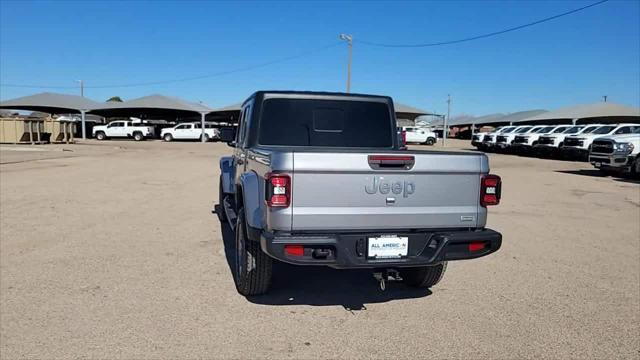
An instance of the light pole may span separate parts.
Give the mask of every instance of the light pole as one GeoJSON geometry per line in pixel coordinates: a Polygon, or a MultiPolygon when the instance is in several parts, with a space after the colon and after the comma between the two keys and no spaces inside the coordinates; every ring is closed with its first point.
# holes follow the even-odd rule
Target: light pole
{"type": "Polygon", "coordinates": [[[447,105],[447,115],[443,123],[443,146],[445,146],[446,140],[448,133],[448,123],[450,116],[450,109],[451,99],[450,94],[448,94],[447,105]]]}
{"type": "Polygon", "coordinates": [[[351,80],[351,76],[352,54],[352,39],[353,39],[352,35],[344,34],[340,34],[339,37],[342,41],[343,40],[347,41],[348,47],[348,66],[347,79],[346,92],[348,93],[350,92],[351,80]]]}
{"type": "Polygon", "coordinates": [[[74,80],[80,84],[80,93],[83,98],[84,96],[84,89],[83,80],[74,80]]]}

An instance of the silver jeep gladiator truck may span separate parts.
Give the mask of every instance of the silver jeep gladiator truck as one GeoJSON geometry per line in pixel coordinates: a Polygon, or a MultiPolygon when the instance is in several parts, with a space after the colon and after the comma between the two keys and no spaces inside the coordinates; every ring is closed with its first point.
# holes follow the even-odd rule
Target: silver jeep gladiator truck
{"type": "Polygon", "coordinates": [[[416,287],[432,287],[442,278],[448,261],[477,258],[497,251],[501,247],[502,234],[485,227],[488,206],[500,203],[501,181],[498,176],[489,174],[488,158],[485,154],[460,152],[399,150],[393,101],[390,97],[354,94],[282,91],[258,91],[244,102],[237,128],[222,128],[221,139],[233,147],[233,155],[220,158],[219,202],[215,210],[221,220],[228,222],[235,231],[235,281],[237,289],[242,295],[255,295],[267,292],[271,284],[273,259],[297,265],[323,265],[341,269],[370,268],[383,289],[385,279],[394,278],[416,287]]]}

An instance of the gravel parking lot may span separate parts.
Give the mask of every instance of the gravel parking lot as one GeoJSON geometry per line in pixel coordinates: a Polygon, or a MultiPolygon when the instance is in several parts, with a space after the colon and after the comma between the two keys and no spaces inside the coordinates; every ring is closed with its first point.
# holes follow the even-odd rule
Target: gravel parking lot
{"type": "MultiPolygon", "coordinates": [[[[381,293],[369,271],[340,271],[323,268],[302,268],[277,264],[273,291],[267,295],[248,299],[236,294],[229,265],[233,248],[232,234],[210,211],[217,197],[218,158],[231,150],[223,144],[112,141],[38,147],[0,146],[0,358],[15,358],[499,358],[640,358],[640,185],[632,180],[600,176],[589,164],[490,154],[492,171],[503,177],[503,204],[490,209],[489,226],[504,233],[503,247],[497,254],[477,260],[451,263],[443,281],[431,291],[411,289],[394,283],[381,293]]],[[[451,141],[450,148],[469,149],[469,141],[451,141]]]]}

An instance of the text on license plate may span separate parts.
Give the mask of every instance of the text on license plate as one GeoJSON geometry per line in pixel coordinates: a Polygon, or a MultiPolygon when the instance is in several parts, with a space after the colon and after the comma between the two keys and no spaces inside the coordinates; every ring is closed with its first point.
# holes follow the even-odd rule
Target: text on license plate
{"type": "Polygon", "coordinates": [[[368,257],[377,259],[400,258],[408,255],[408,237],[399,237],[394,235],[392,236],[372,237],[368,239],[368,257]]]}

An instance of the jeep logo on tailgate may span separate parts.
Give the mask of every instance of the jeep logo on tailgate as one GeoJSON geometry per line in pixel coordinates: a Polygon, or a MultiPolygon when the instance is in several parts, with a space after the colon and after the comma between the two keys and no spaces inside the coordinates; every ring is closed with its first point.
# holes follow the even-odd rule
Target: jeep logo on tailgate
{"type": "Polygon", "coordinates": [[[381,194],[389,194],[390,192],[394,194],[402,194],[406,198],[415,192],[415,184],[410,181],[391,181],[385,180],[381,177],[373,177],[373,183],[365,186],[365,192],[368,194],[375,194],[378,192],[381,194]]]}

